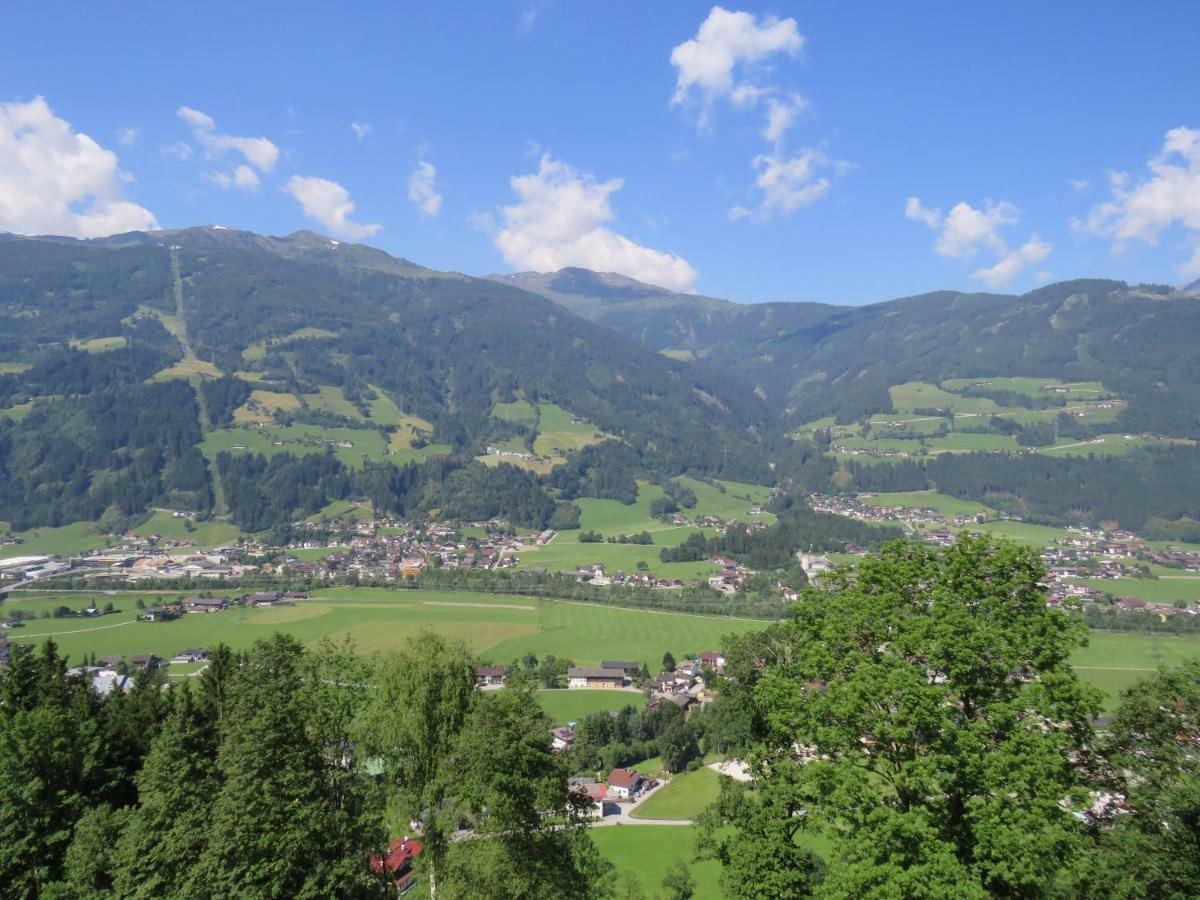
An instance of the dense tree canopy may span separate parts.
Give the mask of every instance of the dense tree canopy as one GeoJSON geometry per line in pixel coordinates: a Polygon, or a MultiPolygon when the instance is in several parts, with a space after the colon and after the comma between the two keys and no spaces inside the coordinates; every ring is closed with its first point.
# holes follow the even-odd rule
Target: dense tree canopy
{"type": "Polygon", "coordinates": [[[1083,638],[1082,626],[1044,605],[1041,562],[1031,550],[964,537],[943,553],[922,546],[891,544],[852,573],[842,573],[803,595],[790,621],[737,640],[730,654],[729,699],[748,708],[753,725],[746,751],[759,790],[753,796],[728,789],[710,824],[732,823],[733,833],[711,832],[716,855],[725,863],[727,892],[732,896],[762,896],[759,876],[775,857],[790,896],[806,894],[818,869],[804,848],[804,836],[820,834],[833,841],[833,856],[815,894],[824,897],[922,897],[1049,896],[1081,844],[1082,833],[1070,809],[1082,800],[1086,762],[1095,751],[1091,719],[1098,711],[1098,695],[1075,678],[1065,661],[1083,638]]]}

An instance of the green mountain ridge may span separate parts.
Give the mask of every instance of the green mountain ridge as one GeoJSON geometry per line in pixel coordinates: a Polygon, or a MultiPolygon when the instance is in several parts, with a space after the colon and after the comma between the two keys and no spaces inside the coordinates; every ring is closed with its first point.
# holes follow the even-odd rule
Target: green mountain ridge
{"type": "Polygon", "coordinates": [[[1020,295],[939,291],[857,307],[842,307],[807,302],[744,304],[672,292],[617,276],[568,269],[542,275],[528,273],[504,278],[671,356],[699,359],[748,379],[793,422],[800,423],[832,414],[847,422],[871,412],[891,412],[888,387],[910,381],[1009,375],[1101,381],[1131,397],[1130,410],[1122,417],[1126,427],[1188,437],[1200,435],[1200,392],[1200,353],[1193,338],[1200,335],[1200,305],[1193,285],[1180,289],[1099,279],[1064,281],[1020,295]]]}

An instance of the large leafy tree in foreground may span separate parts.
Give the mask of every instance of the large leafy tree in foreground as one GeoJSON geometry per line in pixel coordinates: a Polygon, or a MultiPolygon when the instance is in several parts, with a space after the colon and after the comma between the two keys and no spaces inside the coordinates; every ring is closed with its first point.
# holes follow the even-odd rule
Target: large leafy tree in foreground
{"type": "Polygon", "coordinates": [[[1032,549],[965,536],[945,551],[899,542],[804,594],[788,622],[736,640],[730,655],[728,698],[746,710],[752,725],[747,755],[757,790],[752,793],[727,786],[707,818],[706,847],[723,862],[726,894],[737,897],[1037,897],[1056,892],[1063,869],[1084,836],[1069,808],[1082,799],[1081,772],[1087,770],[1093,738],[1090,722],[1098,711],[1097,693],[1079,682],[1066,663],[1084,637],[1083,626],[1044,606],[1041,561],[1032,549]],[[834,846],[826,874],[804,844],[819,833],[834,846]]]}
{"type": "Polygon", "coordinates": [[[1153,900],[1194,897],[1200,889],[1200,661],[1192,661],[1175,669],[1166,669],[1125,692],[1112,724],[1107,755],[1112,782],[1110,790],[1099,794],[1096,819],[1097,847],[1078,866],[1086,895],[1153,900]]]}

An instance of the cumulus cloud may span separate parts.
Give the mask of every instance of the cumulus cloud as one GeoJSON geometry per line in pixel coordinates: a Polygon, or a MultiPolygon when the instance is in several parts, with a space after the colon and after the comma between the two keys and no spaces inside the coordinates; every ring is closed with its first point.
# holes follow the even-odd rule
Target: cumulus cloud
{"type": "Polygon", "coordinates": [[[1161,152],[1149,161],[1147,175],[1137,183],[1127,172],[1109,172],[1110,200],[1092,207],[1085,219],[1072,221],[1072,225],[1077,230],[1111,238],[1115,251],[1121,251],[1129,241],[1137,240],[1155,245],[1167,229],[1177,225],[1185,231],[1192,256],[1179,267],[1186,278],[1200,273],[1200,130],[1181,127],[1167,131],[1161,152]]]}
{"type": "Polygon", "coordinates": [[[411,203],[419,209],[424,215],[435,217],[439,214],[443,198],[436,188],[436,168],[430,163],[424,160],[420,160],[416,168],[410,175],[408,185],[408,197],[411,203]]]}
{"type": "Polygon", "coordinates": [[[998,287],[1010,281],[1027,268],[1045,260],[1054,248],[1035,233],[1021,246],[1012,250],[999,232],[1001,228],[1018,224],[1019,212],[1013,204],[1003,201],[998,203],[986,202],[983,209],[977,209],[964,202],[957,203],[944,217],[940,209],[925,207],[918,197],[909,197],[905,209],[905,217],[923,224],[937,232],[934,250],[939,255],[952,258],[971,258],[982,250],[996,256],[996,263],[973,271],[971,277],[985,281],[990,287],[998,287]]]}
{"type": "Polygon", "coordinates": [[[754,69],[775,54],[797,55],[805,43],[794,19],[758,18],[753,13],[727,10],[719,6],[714,6],[694,37],[672,48],[670,61],[677,71],[677,81],[672,104],[684,104],[694,95],[700,99],[702,121],[706,121],[712,105],[717,100],[727,98],[736,105],[753,105],[766,90],[749,79],[754,69]]]}
{"type": "Polygon", "coordinates": [[[246,162],[265,174],[272,171],[279,157],[279,149],[274,143],[264,137],[239,137],[217,132],[214,118],[198,110],[181,105],[176,114],[189,125],[196,140],[206,150],[210,157],[219,157],[232,150],[240,154],[246,162]]]}
{"type": "Polygon", "coordinates": [[[258,189],[260,185],[260,178],[250,166],[243,164],[238,166],[231,173],[221,172],[214,172],[206,173],[205,177],[222,188],[226,189],[237,188],[243,190],[253,191],[258,189]]]}
{"type": "Polygon", "coordinates": [[[767,119],[763,132],[763,138],[774,144],[778,144],[792,125],[799,113],[805,109],[808,104],[807,100],[797,93],[784,97],[772,97],[767,100],[767,119]]]}
{"type": "Polygon", "coordinates": [[[373,131],[373,124],[362,122],[352,122],[350,126],[357,139],[361,141],[373,131]]]}
{"type": "MultiPolygon", "coordinates": [[[[1006,284],[1028,267],[1041,262],[1047,258],[1052,250],[1052,246],[1041,239],[1034,233],[1022,246],[1006,254],[993,266],[982,268],[973,273],[972,277],[979,278],[993,288],[1006,284]]],[[[1036,280],[1044,282],[1046,273],[1042,273],[1036,280]]]]}
{"type": "Polygon", "coordinates": [[[333,234],[352,240],[359,240],[374,235],[383,227],[378,224],[361,224],[350,219],[355,210],[355,205],[346,189],[336,182],[316,177],[292,176],[282,190],[299,202],[305,214],[318,222],[333,234]]]}
{"type": "MultiPolygon", "coordinates": [[[[644,247],[606,226],[615,218],[609,198],[624,185],[620,177],[599,183],[592,174],[579,171],[547,154],[542,156],[537,172],[510,178],[510,184],[519,199],[516,204],[499,209],[502,225],[494,236],[494,243],[509,264],[520,270],[552,271],[569,266],[579,266],[602,272],[614,272],[673,290],[690,291],[697,273],[687,261],[673,254],[644,247]]],[[[489,221],[477,216],[477,226],[486,227],[489,221]]]]}
{"type": "Polygon", "coordinates": [[[756,155],[751,165],[758,173],[754,183],[763,196],[755,209],[741,205],[735,206],[730,210],[730,218],[734,220],[746,218],[764,220],[775,215],[787,215],[822,200],[832,188],[832,179],[850,170],[853,164],[829,157],[820,150],[810,148],[792,156],[773,153],[756,155]]]}
{"type": "Polygon", "coordinates": [[[69,123],[55,115],[45,100],[39,96],[31,101],[0,104],[0,230],[23,234],[54,234],[87,238],[159,227],[152,212],[123,198],[122,185],[126,180],[118,165],[118,157],[85,134],[73,131],[69,123]]]}

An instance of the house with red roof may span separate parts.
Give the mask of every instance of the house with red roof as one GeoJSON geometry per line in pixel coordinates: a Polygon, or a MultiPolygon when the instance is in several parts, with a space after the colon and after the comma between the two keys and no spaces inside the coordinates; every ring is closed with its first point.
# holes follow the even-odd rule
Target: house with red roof
{"type": "Polygon", "coordinates": [[[635,770],[629,770],[622,768],[614,768],[610,774],[608,780],[609,792],[614,796],[626,798],[636,794],[642,784],[643,776],[635,770]]]}
{"type": "Polygon", "coordinates": [[[415,861],[423,849],[423,845],[406,835],[389,843],[387,853],[382,856],[373,855],[369,860],[373,872],[386,875],[393,883],[399,895],[403,895],[413,887],[416,881],[415,861]]]}

